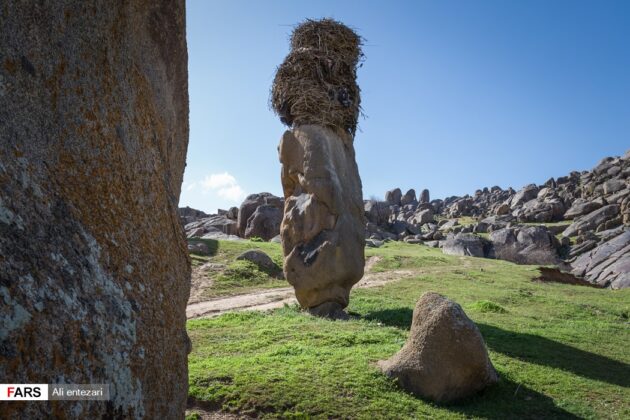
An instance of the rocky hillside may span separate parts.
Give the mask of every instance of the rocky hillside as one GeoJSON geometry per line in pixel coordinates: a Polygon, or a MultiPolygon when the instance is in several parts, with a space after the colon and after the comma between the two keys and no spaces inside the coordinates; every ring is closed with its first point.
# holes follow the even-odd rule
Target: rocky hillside
{"type": "Polygon", "coordinates": [[[227,210],[219,209],[217,214],[207,214],[201,211],[189,207],[179,208],[180,221],[184,226],[186,234],[188,238],[198,237],[208,239],[224,239],[257,238],[268,241],[279,235],[284,200],[267,192],[249,195],[239,208],[233,207],[227,210]]]}
{"type": "MultiPolygon", "coordinates": [[[[412,188],[403,194],[400,188],[387,191],[383,201],[371,200],[364,201],[366,221],[366,242],[368,246],[379,247],[387,240],[396,240],[442,248],[443,252],[449,254],[502,259],[521,264],[553,265],[568,273],[602,287],[621,288],[630,286],[630,150],[622,157],[610,157],[603,159],[592,171],[574,172],[556,179],[551,178],[542,185],[530,184],[517,191],[511,188],[503,189],[497,186],[477,190],[474,195],[431,200],[429,190],[423,190],[418,197],[412,188]]],[[[258,237],[264,240],[277,240],[282,216],[283,199],[267,193],[249,195],[241,206],[209,215],[190,208],[180,209],[180,216],[188,237],[233,239],[258,237]]]]}

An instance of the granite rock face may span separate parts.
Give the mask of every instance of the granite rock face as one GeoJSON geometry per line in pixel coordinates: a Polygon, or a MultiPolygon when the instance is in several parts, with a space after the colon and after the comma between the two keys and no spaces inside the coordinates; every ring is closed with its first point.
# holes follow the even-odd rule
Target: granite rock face
{"type": "Polygon", "coordinates": [[[257,237],[267,241],[278,235],[280,231],[280,226],[282,219],[282,209],[277,206],[269,205],[260,205],[248,219],[247,227],[244,234],[244,238],[250,238],[257,237]]]}
{"type": "Polygon", "coordinates": [[[223,215],[211,215],[188,224],[184,226],[187,238],[202,237],[209,237],[212,235],[217,234],[225,236],[237,235],[237,225],[236,221],[230,219],[223,215]]]}
{"type": "MultiPolygon", "coordinates": [[[[260,206],[270,206],[282,210],[284,205],[283,201],[281,198],[267,192],[263,192],[256,194],[252,194],[246,197],[246,198],[240,206],[238,212],[238,235],[242,237],[248,237],[246,233],[248,229],[251,231],[257,229],[255,225],[251,223],[251,218],[260,206]]],[[[280,233],[278,228],[275,234],[270,236],[272,237],[280,233]]]]}
{"type": "Polygon", "coordinates": [[[493,248],[495,258],[521,264],[556,265],[560,265],[561,261],[558,252],[560,245],[555,236],[544,226],[526,226],[524,227],[514,227],[499,229],[492,232],[489,237],[493,248]]]}
{"type": "Polygon", "coordinates": [[[621,234],[615,236],[611,239],[602,243],[590,251],[582,254],[571,264],[573,268],[572,273],[576,275],[586,277],[590,281],[601,286],[617,289],[630,287],[630,230],[626,230],[621,234]]]}
{"type": "Polygon", "coordinates": [[[187,250],[177,212],[188,141],[187,61],[184,1],[82,1],[28,2],[6,0],[0,8],[0,302],[0,379],[10,383],[109,383],[111,402],[59,401],[36,404],[10,404],[2,407],[3,418],[182,418],[187,396],[187,354],[191,346],[185,330],[185,308],[189,293],[189,266],[187,250]]]}
{"type": "Polygon", "coordinates": [[[285,277],[295,289],[297,299],[302,307],[311,309],[319,315],[335,315],[348,305],[350,288],[363,276],[364,261],[364,213],[361,182],[356,164],[352,137],[345,133],[312,125],[303,125],[285,133],[280,141],[279,152],[282,168],[282,182],[285,199],[285,209],[281,227],[281,233],[285,263],[284,267],[285,277]],[[319,305],[324,305],[326,314],[316,309],[319,305]]]}
{"type": "Polygon", "coordinates": [[[455,196],[428,201],[428,194],[421,193],[417,203],[408,200],[397,202],[399,187],[386,192],[386,201],[371,200],[365,202],[366,238],[371,241],[396,240],[439,247],[446,253],[502,259],[520,264],[554,265],[563,270],[568,270],[594,284],[614,288],[630,287],[628,276],[629,265],[623,253],[628,236],[612,239],[630,230],[630,151],[621,156],[604,158],[590,171],[574,171],[565,176],[549,179],[542,185],[530,184],[517,191],[496,186],[479,189],[471,196],[455,196]],[[431,208],[432,217],[419,217],[426,215],[427,208],[431,208]],[[490,234],[476,239],[468,235],[490,234]]]}
{"type": "Polygon", "coordinates": [[[465,256],[480,257],[480,258],[487,257],[489,252],[491,245],[487,240],[471,233],[459,233],[455,235],[449,235],[443,245],[443,253],[449,255],[465,256]]]}

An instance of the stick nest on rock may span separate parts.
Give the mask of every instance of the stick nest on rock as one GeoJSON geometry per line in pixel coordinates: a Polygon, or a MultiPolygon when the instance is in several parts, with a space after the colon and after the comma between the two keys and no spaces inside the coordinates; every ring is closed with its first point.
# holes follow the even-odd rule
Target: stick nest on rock
{"type": "Polygon", "coordinates": [[[354,136],[360,111],[360,90],[356,82],[356,70],[363,57],[361,49],[362,39],[351,29],[341,23],[331,19],[307,20],[296,27],[291,38],[291,51],[282,64],[278,67],[271,91],[271,105],[283,123],[290,127],[306,124],[314,124],[341,129],[354,136]]]}

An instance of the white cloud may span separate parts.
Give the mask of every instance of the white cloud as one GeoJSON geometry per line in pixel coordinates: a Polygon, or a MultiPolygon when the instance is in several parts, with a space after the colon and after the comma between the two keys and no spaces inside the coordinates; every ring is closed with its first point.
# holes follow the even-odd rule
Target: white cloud
{"type": "Polygon", "coordinates": [[[232,186],[220,188],[217,190],[217,194],[221,197],[231,201],[240,203],[244,199],[246,195],[245,191],[238,185],[234,185],[232,186]]]}
{"type": "MultiPolygon", "coordinates": [[[[242,187],[238,183],[235,177],[227,172],[214,174],[206,176],[203,180],[198,183],[201,186],[203,193],[214,192],[220,197],[231,202],[240,203],[245,198],[246,193],[242,187]]],[[[195,188],[197,183],[193,183],[186,188],[189,191],[195,188]]]]}
{"type": "Polygon", "coordinates": [[[205,177],[201,184],[204,190],[213,190],[233,186],[238,184],[234,176],[233,176],[227,172],[222,173],[212,174],[205,177]]]}

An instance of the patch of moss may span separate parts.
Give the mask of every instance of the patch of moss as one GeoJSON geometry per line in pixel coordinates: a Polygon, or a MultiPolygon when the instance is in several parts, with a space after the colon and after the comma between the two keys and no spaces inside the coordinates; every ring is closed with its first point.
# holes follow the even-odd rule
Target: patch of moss
{"type": "Polygon", "coordinates": [[[499,305],[491,301],[485,300],[481,300],[475,302],[469,306],[469,308],[480,311],[480,312],[485,313],[489,312],[496,313],[507,313],[506,309],[499,305]]]}

